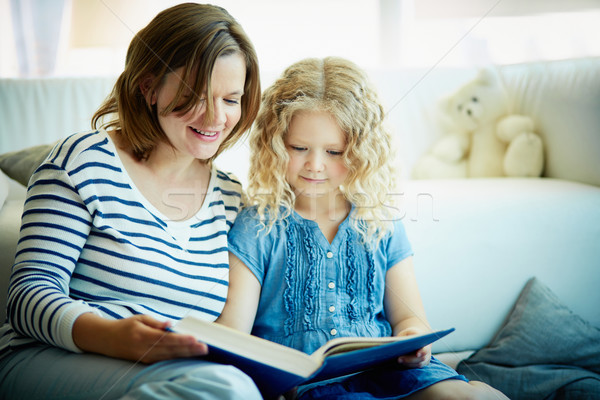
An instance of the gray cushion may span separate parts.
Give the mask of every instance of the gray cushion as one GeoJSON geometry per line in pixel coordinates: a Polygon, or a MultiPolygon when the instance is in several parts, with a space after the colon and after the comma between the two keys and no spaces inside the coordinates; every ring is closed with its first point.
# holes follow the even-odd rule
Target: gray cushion
{"type": "Polygon", "coordinates": [[[7,153],[0,155],[0,169],[9,177],[27,187],[30,178],[36,170],[46,158],[54,146],[56,144],[45,144],[7,153]]]}
{"type": "Polygon", "coordinates": [[[510,399],[537,399],[554,398],[585,399],[600,398],[600,329],[592,325],[568,309],[551,290],[534,277],[525,286],[506,322],[489,344],[458,365],[458,372],[474,380],[482,380],[505,393],[510,399]],[[577,393],[583,393],[580,397],[577,393]]]}

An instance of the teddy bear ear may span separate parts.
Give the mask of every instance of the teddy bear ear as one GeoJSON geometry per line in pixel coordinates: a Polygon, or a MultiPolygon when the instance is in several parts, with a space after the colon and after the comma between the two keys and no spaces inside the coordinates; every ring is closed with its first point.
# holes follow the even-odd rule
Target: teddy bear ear
{"type": "Polygon", "coordinates": [[[484,85],[491,85],[495,84],[496,80],[496,74],[491,69],[487,68],[483,68],[478,71],[478,73],[476,79],[477,82],[484,85]]]}
{"type": "Polygon", "coordinates": [[[452,96],[446,95],[448,96],[444,96],[439,99],[438,100],[438,108],[444,113],[449,113],[452,107],[452,96]]]}
{"type": "Polygon", "coordinates": [[[451,95],[447,95],[440,98],[437,102],[437,108],[434,113],[435,117],[440,125],[444,131],[450,131],[456,129],[456,123],[455,118],[456,108],[455,104],[451,95]]]}

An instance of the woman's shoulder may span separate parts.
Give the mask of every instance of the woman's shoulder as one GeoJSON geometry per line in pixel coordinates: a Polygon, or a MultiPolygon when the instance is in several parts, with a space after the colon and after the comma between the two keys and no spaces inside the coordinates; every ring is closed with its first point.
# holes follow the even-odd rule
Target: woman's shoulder
{"type": "Polygon", "coordinates": [[[101,184],[107,183],[112,184],[114,188],[122,188],[128,185],[122,182],[122,170],[115,162],[115,150],[105,131],[89,131],[71,135],[57,142],[44,160],[33,172],[29,184],[29,188],[38,187],[40,191],[81,190],[88,191],[88,195],[93,191],[96,183],[101,184]]]}
{"type": "Polygon", "coordinates": [[[228,185],[237,186],[241,187],[242,185],[240,181],[234,173],[230,172],[224,171],[218,168],[215,168],[214,170],[216,174],[217,179],[222,182],[223,182],[224,185],[228,185]]]}
{"type": "Polygon", "coordinates": [[[115,156],[114,148],[113,148],[106,132],[101,130],[95,130],[93,131],[81,132],[69,136],[56,143],[46,159],[46,162],[67,170],[78,167],[83,164],[95,160],[100,163],[103,158],[109,157],[111,158],[115,156]]]}
{"type": "Polygon", "coordinates": [[[221,170],[217,168],[213,168],[213,173],[215,173],[215,185],[214,189],[219,191],[223,194],[233,196],[240,198],[242,197],[243,190],[242,185],[240,181],[235,174],[221,170]]]}
{"type": "Polygon", "coordinates": [[[234,221],[237,217],[243,204],[243,192],[242,185],[235,175],[231,173],[219,170],[214,166],[212,170],[213,178],[211,178],[212,195],[217,197],[216,199],[224,205],[229,227],[233,225],[234,221]]]}

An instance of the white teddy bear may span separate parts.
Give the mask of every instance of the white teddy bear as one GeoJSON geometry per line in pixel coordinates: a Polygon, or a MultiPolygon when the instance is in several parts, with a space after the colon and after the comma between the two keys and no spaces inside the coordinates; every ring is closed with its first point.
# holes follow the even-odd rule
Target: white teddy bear
{"type": "Polygon", "coordinates": [[[417,163],[413,171],[414,178],[422,179],[480,177],[536,177],[541,176],[544,160],[542,139],[534,132],[534,124],[531,117],[509,113],[508,98],[498,78],[489,70],[483,69],[474,80],[467,83],[440,103],[441,111],[445,131],[428,152],[417,163]]]}

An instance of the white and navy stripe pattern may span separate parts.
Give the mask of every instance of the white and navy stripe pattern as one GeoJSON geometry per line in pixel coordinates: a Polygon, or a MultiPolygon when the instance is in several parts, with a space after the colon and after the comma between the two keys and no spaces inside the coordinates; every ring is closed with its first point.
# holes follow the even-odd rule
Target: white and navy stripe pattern
{"type": "Polygon", "coordinates": [[[226,299],[228,283],[228,254],[227,235],[241,206],[241,185],[234,177],[213,168],[208,192],[202,207],[195,217],[186,221],[169,221],[146,200],[131,182],[117,154],[113,143],[104,130],[73,135],[57,145],[48,158],[36,171],[28,189],[18,247],[9,290],[8,310],[9,320],[0,330],[0,357],[12,349],[31,343],[30,338],[78,352],[71,338],[72,323],[80,314],[91,311],[109,318],[123,318],[138,314],[148,314],[159,319],[177,320],[188,314],[213,321],[221,312],[226,299]]]}

